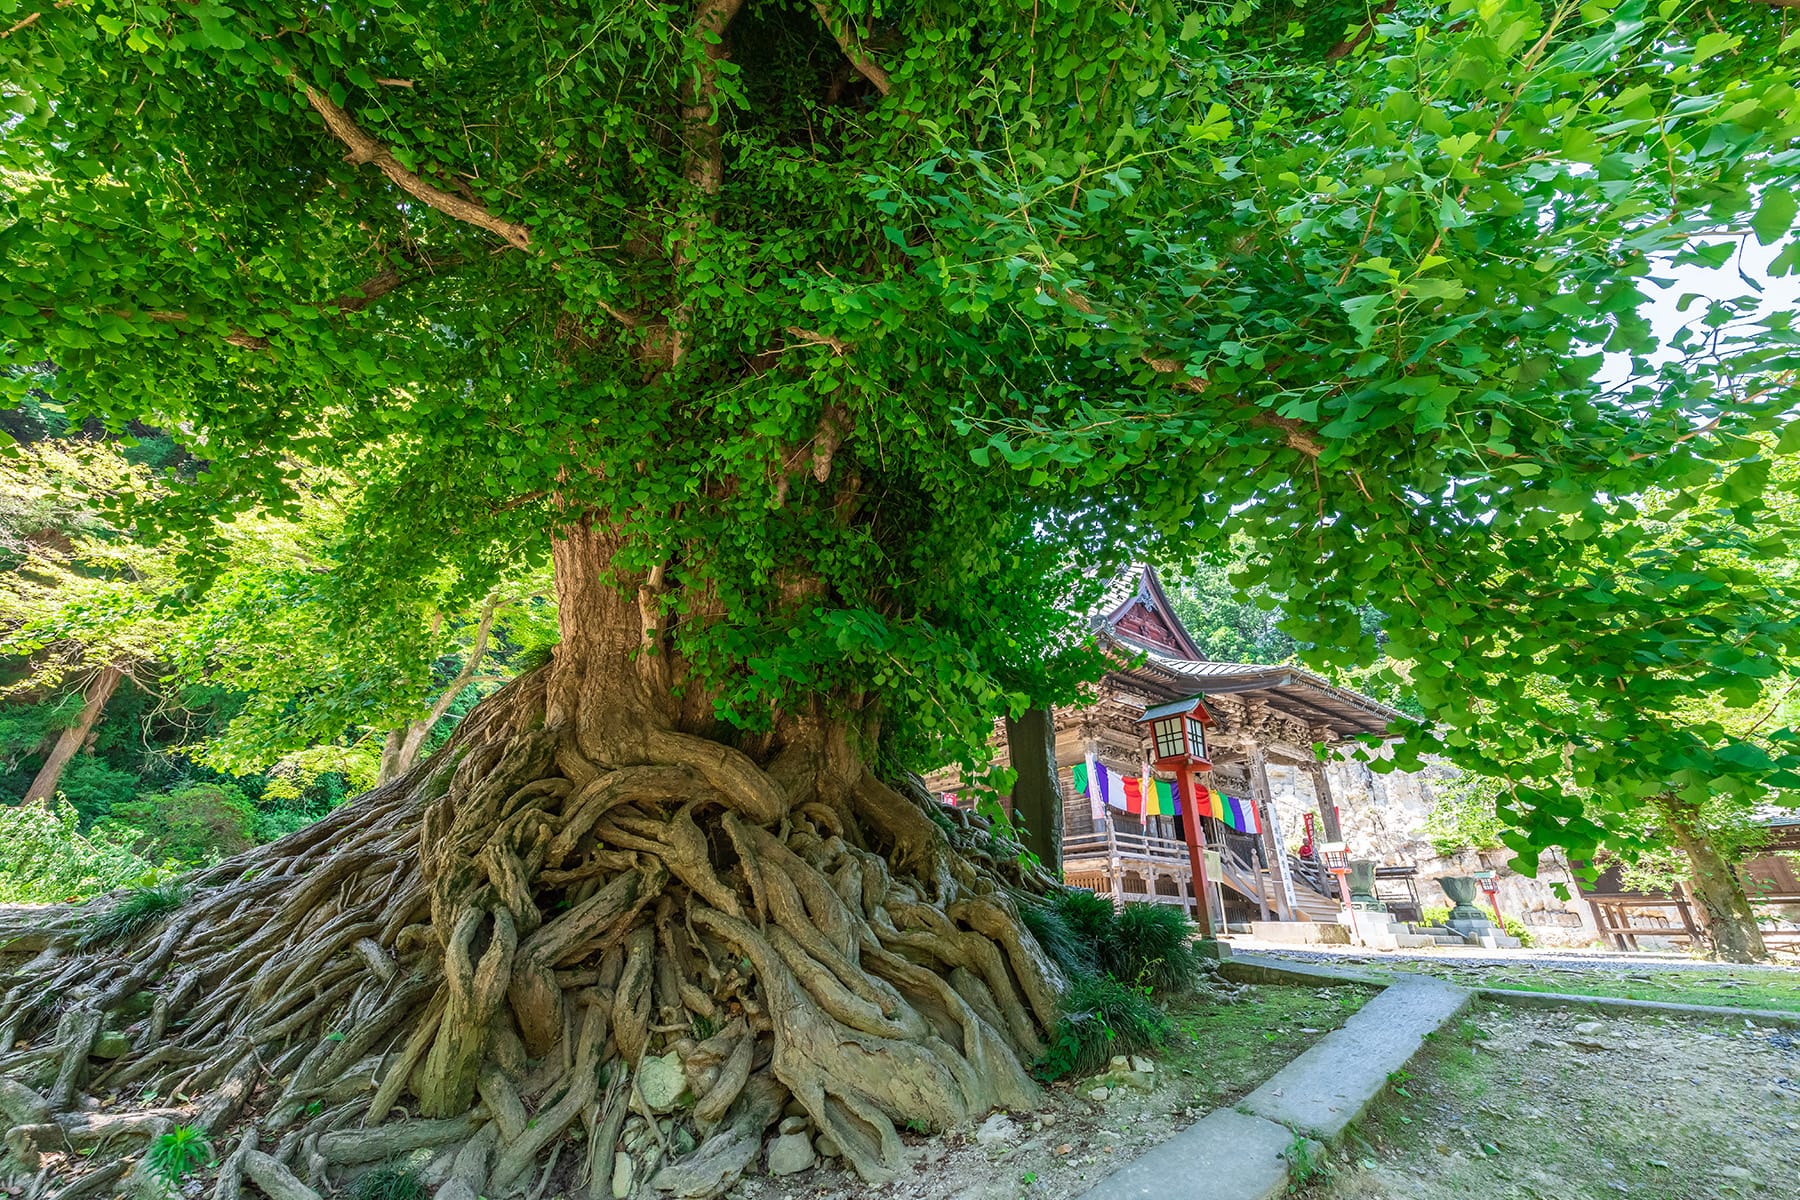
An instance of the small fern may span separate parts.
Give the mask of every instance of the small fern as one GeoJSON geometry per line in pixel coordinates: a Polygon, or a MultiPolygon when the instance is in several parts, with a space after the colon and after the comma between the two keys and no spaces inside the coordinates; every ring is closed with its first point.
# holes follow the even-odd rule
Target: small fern
{"type": "Polygon", "coordinates": [[[210,1146],[200,1130],[191,1126],[178,1124],[156,1138],[148,1149],[146,1163],[149,1173],[164,1183],[172,1190],[178,1190],[182,1179],[209,1161],[211,1156],[210,1146]]]}
{"type": "Polygon", "coordinates": [[[390,1164],[377,1167],[358,1177],[348,1190],[349,1200],[422,1200],[425,1194],[424,1184],[417,1170],[410,1167],[390,1164]]]}
{"type": "Polygon", "coordinates": [[[189,893],[186,886],[177,881],[131,889],[123,899],[91,916],[77,943],[78,949],[85,950],[102,945],[134,938],[186,903],[189,893]]]}

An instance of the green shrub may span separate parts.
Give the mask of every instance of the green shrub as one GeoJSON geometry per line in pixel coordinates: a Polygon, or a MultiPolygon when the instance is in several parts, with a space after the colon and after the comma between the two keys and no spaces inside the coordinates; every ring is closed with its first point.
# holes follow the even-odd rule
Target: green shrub
{"type": "Polygon", "coordinates": [[[1129,982],[1146,985],[1159,992],[1177,991],[1192,986],[1200,961],[1192,940],[1195,928],[1183,910],[1171,906],[1143,903],[1126,904],[1115,916],[1109,935],[1101,943],[1102,965],[1116,977],[1129,982]]]}
{"type": "Polygon", "coordinates": [[[1105,972],[1125,982],[1145,984],[1162,993],[1191,986],[1199,961],[1191,940],[1195,929],[1181,909],[1169,906],[1133,902],[1116,909],[1111,899],[1078,888],[1054,893],[1047,909],[1035,911],[1022,905],[1021,916],[1047,952],[1072,976],[1105,972]]]}
{"type": "Polygon", "coordinates": [[[150,1173],[164,1183],[172,1190],[178,1190],[184,1177],[206,1163],[211,1157],[210,1147],[201,1131],[191,1126],[178,1124],[154,1140],[149,1147],[146,1164],[150,1173]]]}
{"type": "Polygon", "coordinates": [[[385,1165],[373,1169],[358,1177],[348,1190],[350,1200],[422,1200],[425,1194],[424,1185],[418,1172],[409,1166],[385,1165]]]}
{"type": "Polygon", "coordinates": [[[132,852],[120,839],[98,831],[85,835],[79,831],[79,816],[71,805],[59,802],[48,806],[0,807],[0,903],[51,903],[82,899],[110,891],[153,875],[154,864],[132,852]]]}
{"type": "Polygon", "coordinates": [[[1448,906],[1440,906],[1430,905],[1421,907],[1421,923],[1428,926],[1442,926],[1449,916],[1452,909],[1448,906]]]}
{"type": "Polygon", "coordinates": [[[1504,915],[1502,919],[1502,926],[1504,934],[1519,939],[1522,948],[1530,948],[1534,942],[1533,936],[1528,927],[1517,917],[1510,915],[1504,915]]]}
{"type": "Polygon", "coordinates": [[[112,942],[128,940],[138,935],[184,904],[189,894],[186,885],[175,880],[150,886],[134,888],[124,897],[112,905],[92,914],[78,942],[78,949],[87,949],[112,942]]]}
{"type": "Polygon", "coordinates": [[[1082,889],[1067,889],[1052,896],[1052,906],[1078,941],[1098,953],[1098,948],[1111,931],[1116,915],[1115,906],[1110,899],[1082,889]]]}
{"type": "Polygon", "coordinates": [[[258,811],[236,785],[206,782],[189,784],[168,792],[139,794],[136,800],[114,803],[103,828],[132,833],[139,837],[138,850],[148,856],[191,865],[209,862],[241,852],[256,844],[253,832],[258,811]]]}
{"type": "Polygon", "coordinates": [[[1171,1021],[1151,1000],[1145,988],[1128,986],[1108,976],[1089,975],[1077,978],[1064,998],[1064,1011],[1044,1056],[1035,1067],[1035,1073],[1046,1082],[1073,1075],[1090,1073],[1104,1066],[1113,1055],[1139,1053],[1158,1049],[1165,1045],[1175,1030],[1171,1021]]]}
{"type": "Polygon", "coordinates": [[[96,754],[78,754],[68,762],[58,780],[56,791],[73,806],[85,824],[91,824],[108,816],[117,805],[130,802],[142,784],[137,772],[118,768],[96,754]]]}

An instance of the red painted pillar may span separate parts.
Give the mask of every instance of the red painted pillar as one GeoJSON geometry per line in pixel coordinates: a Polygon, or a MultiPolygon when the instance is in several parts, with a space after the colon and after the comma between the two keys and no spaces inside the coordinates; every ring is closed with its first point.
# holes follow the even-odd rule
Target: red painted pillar
{"type": "Polygon", "coordinates": [[[1210,907],[1211,890],[1205,867],[1205,848],[1204,835],[1201,829],[1199,808],[1192,784],[1192,772],[1189,764],[1183,761],[1178,767],[1178,782],[1183,798],[1183,828],[1190,864],[1191,879],[1198,907],[1198,921],[1202,937],[1210,940],[1216,937],[1210,907]]]}

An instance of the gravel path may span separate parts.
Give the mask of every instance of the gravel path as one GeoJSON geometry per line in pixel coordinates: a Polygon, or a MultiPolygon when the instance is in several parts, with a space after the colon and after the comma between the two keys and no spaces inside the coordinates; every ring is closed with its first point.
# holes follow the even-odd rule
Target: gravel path
{"type": "Polygon", "coordinates": [[[1408,964],[1505,967],[1536,966],[1562,971],[1594,971],[1627,974],[1666,971],[1693,972],[1715,970],[1720,972],[1769,971],[1793,976],[1800,987],[1800,967],[1759,965],[1750,967],[1676,955],[1568,950],[1550,948],[1517,950],[1442,947],[1432,950],[1404,950],[1378,952],[1326,946],[1301,948],[1244,937],[1230,939],[1233,946],[1273,957],[1343,966],[1395,966],[1404,969],[1408,964]]]}

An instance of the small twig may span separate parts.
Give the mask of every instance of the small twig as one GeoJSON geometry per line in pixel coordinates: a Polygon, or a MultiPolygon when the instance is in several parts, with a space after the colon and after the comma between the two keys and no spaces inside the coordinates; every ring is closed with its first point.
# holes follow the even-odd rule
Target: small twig
{"type": "Polygon", "coordinates": [[[8,38],[35,23],[41,18],[41,12],[33,12],[10,27],[4,33],[0,33],[0,39],[8,38]]]}

